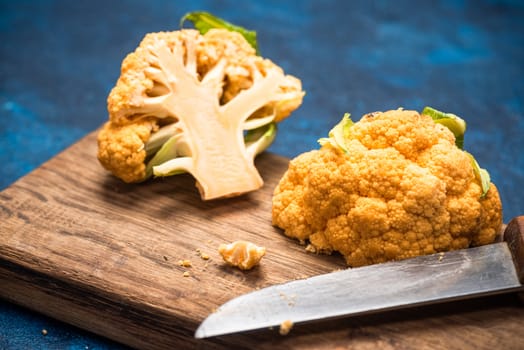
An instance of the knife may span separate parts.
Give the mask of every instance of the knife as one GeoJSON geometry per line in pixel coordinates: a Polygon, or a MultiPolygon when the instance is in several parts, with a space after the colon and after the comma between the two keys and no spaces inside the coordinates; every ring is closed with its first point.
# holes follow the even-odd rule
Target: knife
{"type": "Polygon", "coordinates": [[[204,338],[227,334],[302,323],[378,312],[511,292],[524,292],[524,216],[519,216],[510,221],[505,230],[502,242],[476,247],[417,257],[404,260],[342,270],[272,286],[239,296],[225,303],[203,321],[196,331],[195,338],[204,338]]]}

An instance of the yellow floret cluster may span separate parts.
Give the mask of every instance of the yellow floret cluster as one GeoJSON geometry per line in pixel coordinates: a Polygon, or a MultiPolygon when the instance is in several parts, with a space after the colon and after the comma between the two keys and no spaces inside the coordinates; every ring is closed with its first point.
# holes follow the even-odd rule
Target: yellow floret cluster
{"type": "Polygon", "coordinates": [[[272,215],[273,224],[283,229],[286,235],[309,244],[308,250],[327,253],[338,251],[345,257],[348,265],[354,267],[492,243],[499,232],[502,222],[502,208],[497,188],[492,183],[487,194],[481,198],[481,187],[476,177],[468,154],[455,146],[455,136],[445,127],[434,122],[431,117],[407,110],[394,110],[369,114],[353,125],[346,140],[347,153],[329,143],[320,148],[300,155],[290,162],[289,168],[274,191],[272,215]]]}

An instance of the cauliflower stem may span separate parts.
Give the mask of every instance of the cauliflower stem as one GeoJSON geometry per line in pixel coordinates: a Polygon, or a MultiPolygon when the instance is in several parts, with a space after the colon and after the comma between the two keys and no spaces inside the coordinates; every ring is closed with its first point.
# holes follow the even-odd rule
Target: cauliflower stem
{"type": "Polygon", "coordinates": [[[185,140],[190,155],[175,158],[161,164],[152,167],[154,176],[166,176],[186,171],[194,175],[200,185],[205,199],[216,198],[239,192],[244,193],[259,188],[263,182],[250,156],[245,148],[243,136],[244,124],[251,114],[268,103],[278,98],[275,92],[270,93],[283,77],[279,72],[268,72],[267,77],[260,77],[249,90],[242,91],[238,96],[222,106],[216,97],[220,93],[225,72],[225,65],[220,63],[200,81],[197,77],[196,64],[190,61],[184,64],[180,46],[172,52],[161,41],[150,49],[152,61],[159,68],[151,68],[146,72],[159,83],[167,87],[170,92],[160,97],[148,97],[144,99],[143,107],[163,111],[166,115],[183,116],[191,114],[191,118],[181,119],[176,123],[185,140]],[[177,72],[176,76],[169,72],[177,72]]]}

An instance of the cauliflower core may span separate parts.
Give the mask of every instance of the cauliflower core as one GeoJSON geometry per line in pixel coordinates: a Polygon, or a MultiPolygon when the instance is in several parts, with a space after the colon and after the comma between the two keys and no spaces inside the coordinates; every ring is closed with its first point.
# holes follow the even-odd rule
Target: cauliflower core
{"type": "Polygon", "coordinates": [[[498,191],[493,183],[481,199],[481,186],[476,178],[468,154],[455,146],[455,136],[445,127],[436,123],[428,116],[412,111],[394,110],[389,112],[368,114],[350,128],[345,141],[347,153],[327,141],[320,149],[302,154],[291,161],[288,169],[274,191],[272,214],[273,224],[282,228],[287,236],[309,243],[308,250],[326,253],[337,251],[343,254],[348,265],[354,267],[492,243],[499,232],[502,222],[502,210],[498,191]]]}
{"type": "Polygon", "coordinates": [[[302,103],[303,94],[300,80],[283,73],[282,69],[269,60],[256,55],[255,51],[239,33],[221,29],[211,29],[203,36],[197,30],[186,29],[177,31],[147,34],[138,48],[123,60],[120,78],[108,97],[109,120],[98,134],[98,159],[105,168],[126,182],[140,182],[153,175],[166,176],[188,171],[194,176],[203,199],[231,196],[258,189],[264,183],[254,165],[254,157],[272,142],[275,131],[274,124],[285,118],[302,103]],[[244,138],[245,130],[259,130],[264,127],[263,132],[255,132],[244,138]]]}

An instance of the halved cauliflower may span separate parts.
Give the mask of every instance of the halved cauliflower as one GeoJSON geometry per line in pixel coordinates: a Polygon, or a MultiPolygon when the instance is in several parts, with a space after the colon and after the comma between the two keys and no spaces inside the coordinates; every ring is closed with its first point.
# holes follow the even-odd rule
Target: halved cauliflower
{"type": "Polygon", "coordinates": [[[270,145],[276,134],[276,124],[285,118],[301,104],[304,93],[299,79],[285,74],[282,69],[269,60],[258,56],[241,34],[224,29],[212,29],[203,35],[191,28],[177,31],[147,34],[136,50],[123,60],[120,78],[107,98],[109,120],[100,131],[98,137],[98,159],[105,168],[126,182],[140,182],[152,176],[167,176],[189,171],[195,178],[203,200],[232,196],[255,190],[262,186],[263,181],[254,165],[254,157],[270,145]]]}
{"type": "Polygon", "coordinates": [[[414,111],[394,110],[382,113],[368,114],[355,124],[348,119],[337,126],[339,132],[332,132],[329,139],[321,139],[322,148],[298,156],[290,162],[289,168],[274,191],[272,214],[273,224],[282,228],[287,236],[309,243],[308,250],[329,253],[337,251],[343,254],[349,266],[359,266],[492,243],[501,229],[502,209],[498,191],[494,184],[490,184],[484,193],[470,155],[456,146],[454,134],[446,127],[435,122],[431,117],[414,111]]]}

